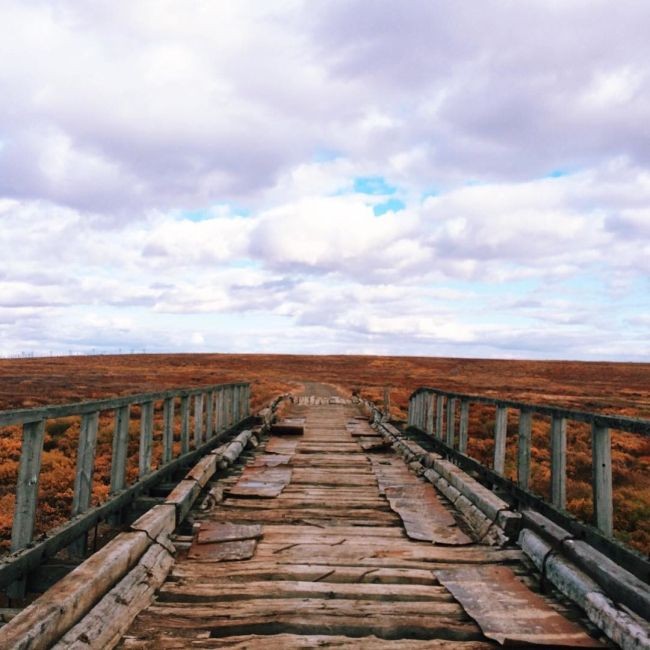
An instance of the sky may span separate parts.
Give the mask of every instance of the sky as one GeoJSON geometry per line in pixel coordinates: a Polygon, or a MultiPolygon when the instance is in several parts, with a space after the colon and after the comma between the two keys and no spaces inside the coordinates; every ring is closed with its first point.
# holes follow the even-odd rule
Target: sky
{"type": "Polygon", "coordinates": [[[476,3],[453,0],[311,0],[214,2],[197,0],[70,1],[0,0],[0,356],[132,352],[244,352],[341,353],[510,358],[650,361],[650,4],[645,0],[482,0],[476,3]]]}

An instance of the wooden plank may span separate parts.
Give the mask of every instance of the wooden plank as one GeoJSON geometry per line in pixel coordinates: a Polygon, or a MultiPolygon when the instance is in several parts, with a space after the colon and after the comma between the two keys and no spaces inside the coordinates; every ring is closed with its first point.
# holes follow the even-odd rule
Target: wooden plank
{"type": "Polygon", "coordinates": [[[562,509],[566,508],[566,419],[561,417],[553,417],[551,423],[551,503],[555,506],[562,509]]]}
{"type": "Polygon", "coordinates": [[[595,525],[606,535],[613,536],[613,503],[611,449],[611,436],[609,428],[593,425],[592,430],[592,477],[594,512],[595,525]]]}
{"type": "Polygon", "coordinates": [[[438,586],[428,586],[404,584],[389,585],[368,583],[333,583],[306,581],[276,581],[272,584],[262,581],[253,581],[242,584],[227,585],[220,582],[201,582],[193,579],[192,583],[168,583],[162,587],[158,595],[158,602],[232,602],[256,599],[285,599],[301,598],[395,602],[453,602],[452,598],[445,588],[438,586]]]}
{"type": "Polygon", "coordinates": [[[115,418],[112,448],[111,475],[110,494],[115,494],[126,487],[126,476],[125,476],[128,445],[128,434],[130,407],[127,405],[115,409],[115,418]]]}
{"type": "Polygon", "coordinates": [[[216,396],[216,407],[215,412],[216,424],[215,428],[216,432],[220,432],[226,429],[225,423],[224,400],[224,389],[222,388],[217,391],[216,396]]]}
{"type": "Polygon", "coordinates": [[[287,484],[291,481],[292,471],[290,467],[286,466],[278,466],[274,467],[245,467],[241,476],[235,485],[227,491],[228,496],[245,497],[274,498],[281,494],[287,484]]]}
{"type": "Polygon", "coordinates": [[[465,454],[467,453],[467,449],[469,428],[469,414],[470,402],[466,399],[461,401],[460,417],[459,430],[459,444],[458,449],[460,453],[465,454]]]}
{"type": "Polygon", "coordinates": [[[153,427],[154,405],[152,401],[141,404],[140,427],[139,458],[139,478],[142,478],[151,472],[152,443],[153,427]]]}
{"type": "Polygon", "coordinates": [[[173,447],[174,412],[175,407],[174,398],[168,398],[164,400],[163,407],[163,445],[162,464],[165,465],[169,463],[172,459],[173,447]]]}
{"type": "Polygon", "coordinates": [[[263,528],[259,525],[249,525],[235,524],[227,522],[220,523],[218,522],[206,521],[201,523],[196,539],[196,544],[214,543],[232,541],[238,541],[261,538],[263,533],[263,528]]]}
{"type": "Polygon", "coordinates": [[[351,642],[356,650],[432,650],[492,650],[494,646],[493,642],[401,639],[397,642],[392,639],[381,639],[374,635],[370,635],[352,639],[347,636],[328,634],[305,634],[275,633],[271,636],[263,633],[257,634],[242,633],[228,636],[224,638],[191,638],[166,636],[151,641],[134,637],[125,638],[121,647],[130,650],[185,650],[189,648],[204,650],[211,650],[216,648],[234,650],[268,650],[269,646],[283,650],[302,650],[316,648],[336,648],[349,650],[351,642]]]}
{"type": "Polygon", "coordinates": [[[432,393],[428,393],[427,396],[428,407],[427,412],[427,416],[426,431],[429,435],[433,435],[434,431],[435,413],[435,397],[432,393]]]}
{"type": "Polygon", "coordinates": [[[486,636],[504,645],[530,645],[567,648],[575,647],[592,648],[603,648],[602,644],[585,633],[581,627],[563,617],[542,598],[522,584],[508,567],[498,566],[471,566],[436,570],[436,576],[461,604],[467,612],[479,625],[486,636]]]}
{"type": "Polygon", "coordinates": [[[495,433],[494,456],[493,467],[495,472],[501,475],[504,475],[505,463],[507,428],[507,408],[502,406],[497,406],[496,410],[495,425],[495,433]]]}
{"type": "Polygon", "coordinates": [[[385,494],[392,510],[396,512],[401,518],[408,536],[412,539],[431,542],[443,545],[469,545],[473,541],[459,529],[453,516],[438,500],[433,489],[430,485],[403,485],[401,486],[390,486],[385,489],[385,494]]]}
{"type": "Polygon", "coordinates": [[[518,460],[518,485],[524,489],[528,489],[529,485],[530,475],[531,443],[532,419],[532,412],[523,410],[519,410],[518,441],[518,450],[517,454],[518,460]]]}

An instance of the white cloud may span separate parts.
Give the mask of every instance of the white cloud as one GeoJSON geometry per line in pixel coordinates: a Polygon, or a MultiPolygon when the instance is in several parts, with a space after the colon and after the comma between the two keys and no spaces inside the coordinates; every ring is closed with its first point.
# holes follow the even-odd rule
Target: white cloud
{"type": "Polygon", "coordinates": [[[650,111],[650,48],[645,31],[650,9],[639,2],[534,2],[512,6],[491,0],[471,8],[460,3],[414,1],[405,6],[358,0],[219,3],[8,2],[3,2],[0,39],[0,141],[0,351],[133,348],[180,349],[275,349],[277,339],[285,351],[370,351],[403,353],[647,358],[650,261],[650,163],[647,116],[650,111]],[[383,197],[354,192],[355,179],[381,178],[396,191],[383,197]],[[373,208],[390,197],[403,202],[406,209],[375,216],[373,208]]]}

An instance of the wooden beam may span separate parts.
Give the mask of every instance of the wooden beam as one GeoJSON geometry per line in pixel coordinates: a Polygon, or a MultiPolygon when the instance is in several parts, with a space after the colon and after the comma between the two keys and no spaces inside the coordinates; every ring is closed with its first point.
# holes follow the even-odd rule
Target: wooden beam
{"type": "Polygon", "coordinates": [[[458,450],[463,454],[467,453],[469,422],[469,410],[470,404],[469,400],[463,399],[461,401],[459,435],[459,445],[458,450]]]}
{"type": "Polygon", "coordinates": [[[495,426],[494,466],[494,471],[500,475],[504,475],[505,465],[506,444],[507,430],[507,407],[498,405],[496,409],[495,426]]]}
{"type": "Polygon", "coordinates": [[[519,417],[518,440],[518,472],[517,477],[519,486],[524,489],[528,489],[529,485],[530,475],[531,443],[532,419],[532,412],[528,410],[519,410],[519,417]]]}
{"type": "Polygon", "coordinates": [[[126,478],[125,473],[128,448],[128,432],[130,408],[128,404],[120,407],[115,410],[115,420],[112,450],[110,494],[112,495],[124,489],[126,478]]]}
{"type": "Polygon", "coordinates": [[[566,505],[566,419],[562,417],[553,417],[551,423],[551,503],[558,508],[565,509],[566,505]]]}
{"type": "Polygon", "coordinates": [[[613,503],[612,480],[611,447],[611,434],[609,428],[595,425],[592,428],[592,455],[594,520],[596,525],[605,535],[613,536],[613,503]]]}
{"type": "Polygon", "coordinates": [[[427,415],[426,431],[429,435],[433,435],[434,431],[434,425],[435,403],[435,396],[431,393],[427,393],[427,400],[428,404],[427,415]]]}
{"type": "Polygon", "coordinates": [[[150,401],[141,404],[140,429],[139,458],[139,478],[146,476],[151,470],[152,441],[153,425],[154,403],[150,401]]]}

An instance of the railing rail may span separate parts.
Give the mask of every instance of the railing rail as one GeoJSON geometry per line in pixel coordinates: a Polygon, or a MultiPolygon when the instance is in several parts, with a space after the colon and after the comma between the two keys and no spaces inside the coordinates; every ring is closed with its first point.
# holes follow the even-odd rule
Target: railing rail
{"type": "Polygon", "coordinates": [[[550,417],[551,485],[551,505],[560,509],[566,509],[566,440],[567,420],[590,424],[592,428],[592,478],[594,513],[594,524],[606,536],[613,536],[613,503],[611,449],[611,429],[645,436],[650,435],[650,420],[611,415],[607,415],[546,405],[538,405],[504,399],[446,391],[430,387],[421,387],[411,394],[409,400],[408,423],[441,440],[445,439],[447,446],[463,454],[467,452],[470,405],[475,404],[495,406],[494,447],[493,471],[502,477],[505,467],[508,408],[519,411],[517,465],[517,485],[524,490],[529,490],[530,474],[532,420],[534,416],[550,417]],[[455,429],[457,402],[460,402],[459,428],[457,436],[455,429]],[[444,417],[445,410],[447,415],[445,436],[444,417]]]}
{"type": "MultiPolygon", "coordinates": [[[[15,507],[12,525],[11,552],[16,554],[32,544],[37,510],[41,462],[47,421],[65,417],[80,416],[80,426],[72,506],[70,516],[74,518],[88,511],[91,507],[94,464],[100,413],[113,412],[114,420],[111,450],[110,492],[111,500],[117,500],[126,492],[133,492],[140,483],[149,485],[152,472],[152,456],[155,402],[163,402],[162,458],[156,473],[184,458],[195,455],[190,450],[190,422],[194,421],[194,450],[199,449],[220,433],[238,424],[250,415],[250,385],[246,383],[227,383],[188,389],[176,389],[68,404],[42,406],[34,408],[0,411],[0,426],[22,425],[22,444],[17,478],[15,507]],[[138,455],[138,478],[134,486],[127,486],[126,477],[131,409],[135,405],[140,407],[140,431],[138,455]],[[180,454],[174,459],[173,447],[175,426],[178,421],[180,428],[180,454]],[[176,401],[181,405],[177,416],[176,401]]],[[[88,525],[74,528],[82,535],[73,542],[72,549],[82,554],[86,544],[85,534],[96,520],[88,517],[88,525]]],[[[24,580],[13,584],[9,594],[19,598],[24,592],[24,580]]]]}

